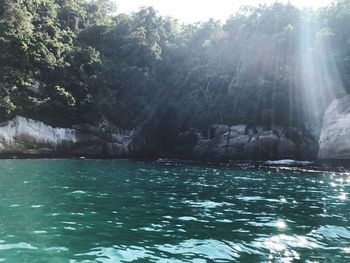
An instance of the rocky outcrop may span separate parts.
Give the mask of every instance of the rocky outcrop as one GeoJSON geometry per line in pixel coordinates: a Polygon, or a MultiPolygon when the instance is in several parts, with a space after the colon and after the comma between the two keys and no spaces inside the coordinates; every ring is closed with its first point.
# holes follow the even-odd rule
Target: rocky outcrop
{"type": "Polygon", "coordinates": [[[345,98],[339,99],[334,100],[326,110],[324,115],[323,122],[323,128],[322,126],[319,142],[319,148],[318,159],[350,159],[350,96],[346,96],[345,98]]]}
{"type": "Polygon", "coordinates": [[[132,132],[121,132],[113,125],[105,121],[96,126],[86,125],[78,125],[72,128],[54,128],[41,122],[21,117],[17,117],[7,122],[0,123],[0,154],[17,154],[40,155],[47,155],[90,156],[121,157],[128,156],[132,150],[132,132]]]}
{"type": "Polygon", "coordinates": [[[189,154],[195,159],[200,159],[213,160],[220,159],[243,160],[287,159],[315,159],[317,155],[318,146],[316,141],[310,135],[295,128],[284,129],[280,127],[274,127],[270,130],[266,130],[261,127],[257,127],[249,125],[239,125],[230,127],[223,125],[216,125],[211,128],[212,139],[206,139],[200,136],[196,144],[189,154]]]}
{"type": "MultiPolygon", "coordinates": [[[[139,132],[129,131],[122,131],[106,120],[93,124],[86,124],[76,125],[71,128],[55,128],[41,122],[21,117],[17,117],[7,122],[0,123],[0,154],[5,155],[61,156],[115,157],[113,158],[142,156],[148,159],[149,155],[142,155],[148,144],[143,143],[144,139],[139,132]]],[[[204,135],[194,130],[182,132],[176,136],[172,153],[165,153],[165,157],[216,161],[217,160],[255,160],[278,159],[313,159],[317,157],[318,145],[316,140],[306,132],[294,128],[284,129],[275,125],[268,130],[252,125],[241,125],[231,126],[221,124],[212,126],[208,133],[204,135]]],[[[320,143],[323,147],[320,151],[320,156],[346,156],[339,145],[345,141],[349,150],[350,146],[349,135],[349,122],[344,121],[341,112],[346,111],[350,114],[350,107],[340,110],[337,105],[336,110],[330,110],[329,115],[325,116],[324,128],[321,136],[320,143]],[[338,116],[336,124],[331,121],[334,115],[338,116]],[[345,137],[338,141],[337,134],[345,137]],[[339,125],[345,129],[339,132],[339,125]],[[339,148],[342,155],[338,154],[339,148]]]]}

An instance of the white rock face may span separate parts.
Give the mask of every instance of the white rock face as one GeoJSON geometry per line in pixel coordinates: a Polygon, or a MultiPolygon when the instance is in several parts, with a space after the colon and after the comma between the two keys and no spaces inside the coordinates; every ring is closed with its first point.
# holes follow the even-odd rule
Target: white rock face
{"type": "Polygon", "coordinates": [[[131,141],[130,136],[113,133],[104,133],[108,139],[98,137],[98,135],[91,133],[85,133],[75,129],[63,128],[54,128],[41,122],[17,116],[11,121],[0,123],[0,153],[5,154],[31,154],[35,155],[44,154],[82,155],[102,155],[107,156],[120,157],[128,154],[131,141]]]}
{"type": "Polygon", "coordinates": [[[319,143],[319,148],[318,159],[350,159],[350,96],[346,96],[345,98],[339,99],[334,100],[326,110],[323,121],[323,125],[320,136],[319,143]]]}

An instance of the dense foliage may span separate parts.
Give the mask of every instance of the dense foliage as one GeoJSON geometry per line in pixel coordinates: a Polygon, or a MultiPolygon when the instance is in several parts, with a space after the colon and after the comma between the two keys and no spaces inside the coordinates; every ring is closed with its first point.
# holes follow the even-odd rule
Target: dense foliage
{"type": "Polygon", "coordinates": [[[305,124],[307,107],[317,102],[321,108],[314,118],[320,118],[320,113],[332,97],[341,95],[350,88],[350,1],[342,0],[318,11],[300,10],[289,4],[263,5],[259,7],[243,7],[223,24],[214,20],[185,26],[172,18],[159,16],[153,8],[144,8],[130,15],[116,14],[116,6],[108,0],[0,0],[0,118],[6,119],[18,114],[42,120],[52,124],[66,126],[105,116],[120,127],[129,128],[152,122],[152,127],[161,126],[168,131],[194,128],[203,130],[215,123],[237,124],[242,122],[267,125],[276,124],[285,126],[305,124]]]}

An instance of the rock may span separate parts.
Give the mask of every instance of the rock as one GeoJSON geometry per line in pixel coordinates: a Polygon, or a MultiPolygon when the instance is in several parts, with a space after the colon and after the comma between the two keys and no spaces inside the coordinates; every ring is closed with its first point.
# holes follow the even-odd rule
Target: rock
{"type": "Polygon", "coordinates": [[[204,140],[198,140],[197,144],[194,147],[191,152],[192,152],[192,156],[195,158],[205,158],[206,156],[210,156],[210,155],[212,152],[212,141],[207,139],[202,139],[204,140]]]}
{"type": "Polygon", "coordinates": [[[258,129],[255,125],[249,124],[250,125],[246,125],[245,134],[248,135],[252,135],[252,136],[258,133],[258,129]]]}
{"type": "Polygon", "coordinates": [[[237,125],[229,128],[226,132],[221,134],[219,137],[221,137],[220,140],[228,140],[230,141],[236,138],[237,137],[246,135],[246,125],[237,125]]]}
{"type": "MultiPolygon", "coordinates": [[[[41,122],[21,117],[17,117],[11,121],[0,123],[0,154],[52,155],[104,157],[134,157],[143,152],[147,144],[144,137],[140,136],[138,130],[130,131],[122,131],[106,120],[92,124],[84,124],[76,125],[71,128],[55,128],[41,122]]],[[[187,158],[205,160],[248,160],[257,160],[295,158],[311,159],[318,146],[308,136],[296,128],[287,132],[279,126],[267,131],[253,125],[242,125],[231,126],[220,124],[212,127],[212,139],[207,139],[197,131],[193,130],[180,133],[176,136],[175,146],[169,156],[177,158],[187,158]]],[[[329,142],[346,143],[349,155],[349,120],[344,121],[339,117],[336,122],[341,122],[341,127],[346,126],[342,140],[338,142],[336,137],[330,141],[325,139],[321,140],[323,146],[330,146],[329,142]]],[[[339,131],[329,127],[335,125],[328,116],[325,120],[325,127],[324,134],[331,133],[337,135],[339,131]]],[[[332,153],[342,147],[336,143],[335,150],[327,151],[332,153]]],[[[328,139],[328,134],[323,136],[328,139]]],[[[340,112],[337,116],[343,116],[340,112]]]]}
{"type": "Polygon", "coordinates": [[[130,133],[124,135],[119,133],[119,130],[109,123],[94,127],[87,125],[81,125],[80,129],[58,128],[54,128],[41,122],[17,116],[15,119],[0,124],[0,153],[5,154],[18,154],[41,155],[59,154],[64,155],[79,155],[102,156],[120,157],[130,155],[129,145],[132,141],[132,134],[130,133]]]}
{"type": "Polygon", "coordinates": [[[298,154],[298,148],[297,144],[290,139],[284,136],[283,135],[280,139],[277,149],[276,156],[277,154],[278,159],[294,159],[299,157],[298,154]]]}
{"type": "Polygon", "coordinates": [[[212,125],[210,128],[210,138],[217,138],[221,136],[223,134],[229,131],[229,129],[230,129],[228,125],[220,124],[215,124],[217,125],[212,125]]]}
{"type": "Polygon", "coordinates": [[[324,116],[323,120],[323,124],[319,140],[319,146],[318,159],[350,159],[350,95],[349,95],[341,99],[337,99],[332,102],[326,110],[324,116]]]}
{"type": "Polygon", "coordinates": [[[276,149],[280,139],[277,134],[273,131],[266,131],[256,134],[258,135],[253,136],[250,142],[244,146],[244,154],[248,157],[246,158],[257,159],[264,159],[273,158],[276,154],[276,149]]]}
{"type": "Polygon", "coordinates": [[[231,133],[241,134],[239,135],[245,135],[246,133],[246,131],[247,125],[241,124],[239,125],[232,126],[230,127],[231,133]]]}
{"type": "Polygon", "coordinates": [[[180,155],[187,156],[188,154],[193,148],[197,143],[200,138],[199,139],[199,134],[195,131],[185,131],[187,132],[182,132],[177,136],[176,140],[176,144],[173,151],[174,151],[175,154],[180,155]]]}
{"type": "Polygon", "coordinates": [[[283,135],[285,129],[283,127],[273,124],[271,126],[271,130],[273,130],[278,136],[282,136],[282,133],[283,135]]]}
{"type": "Polygon", "coordinates": [[[220,128],[215,129],[217,137],[210,139],[200,139],[192,150],[191,155],[193,159],[199,159],[203,158],[211,160],[211,159],[252,160],[281,159],[289,158],[308,159],[312,159],[316,158],[317,152],[317,142],[311,139],[311,136],[302,132],[301,130],[296,128],[284,129],[278,126],[271,126],[273,129],[265,131],[262,127],[257,127],[253,125],[239,125],[230,127],[227,132],[227,125],[215,125],[220,128]]]}
{"type": "Polygon", "coordinates": [[[245,158],[243,159],[259,159],[260,154],[259,147],[259,141],[257,136],[253,136],[250,141],[246,144],[244,146],[243,151],[245,158]]]}
{"type": "Polygon", "coordinates": [[[276,150],[279,144],[280,140],[280,138],[276,132],[272,130],[268,131],[261,132],[258,136],[259,146],[259,153],[262,159],[270,158],[276,156],[276,150]]]}
{"type": "Polygon", "coordinates": [[[251,139],[251,136],[249,135],[240,135],[230,139],[227,143],[228,147],[241,148],[245,147],[243,146],[247,144],[248,144],[251,139]]]}

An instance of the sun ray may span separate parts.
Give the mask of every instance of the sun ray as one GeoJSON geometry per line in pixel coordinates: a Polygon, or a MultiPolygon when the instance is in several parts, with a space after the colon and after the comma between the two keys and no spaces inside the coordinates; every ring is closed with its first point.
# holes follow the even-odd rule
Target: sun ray
{"type": "Polygon", "coordinates": [[[302,119],[306,127],[310,130],[320,130],[322,123],[323,112],[333,99],[342,94],[346,93],[339,75],[339,71],[335,62],[330,53],[333,48],[329,40],[321,34],[321,26],[317,18],[313,17],[317,14],[311,10],[306,9],[300,14],[301,26],[299,34],[299,67],[298,78],[300,81],[296,83],[297,94],[303,98],[302,107],[303,114],[302,119]]]}

